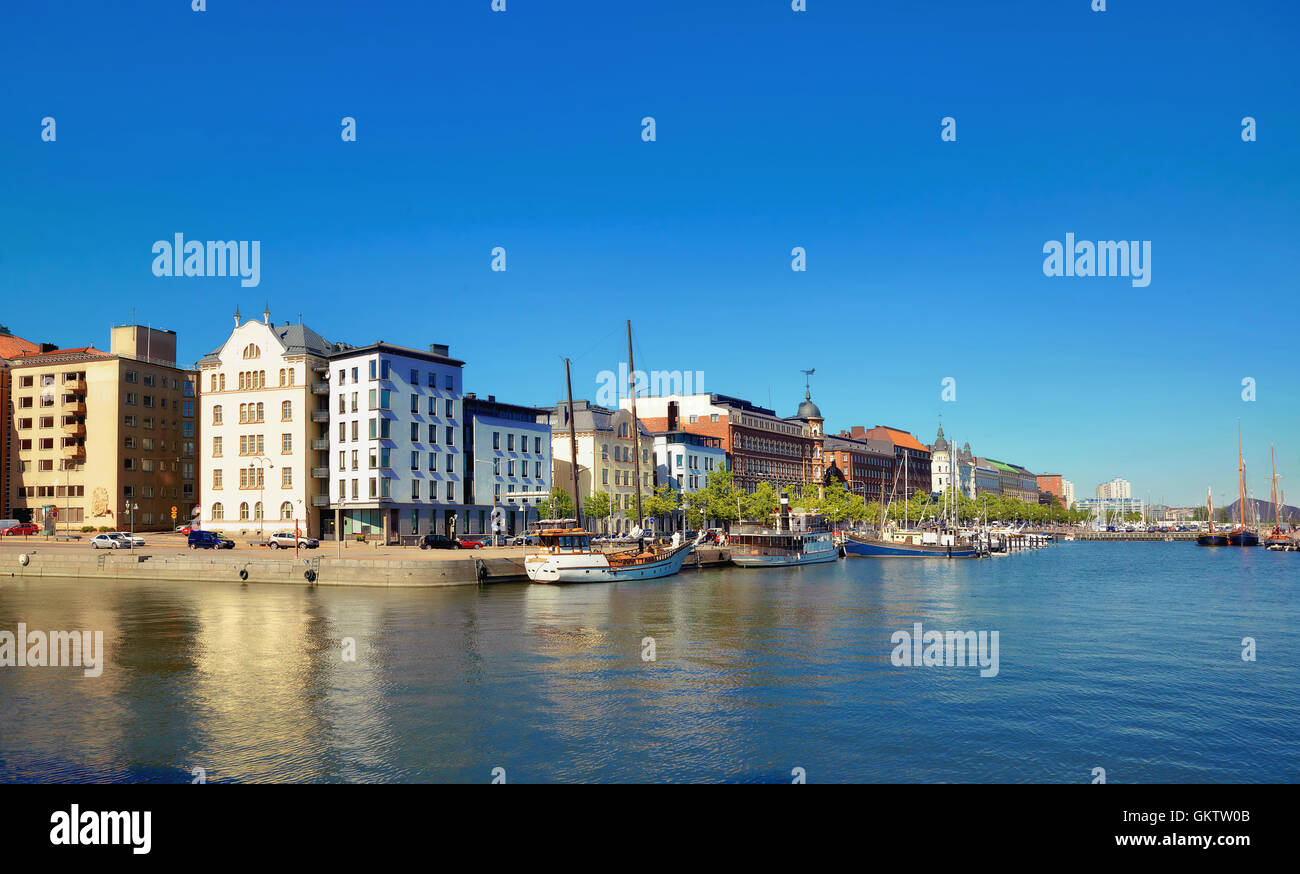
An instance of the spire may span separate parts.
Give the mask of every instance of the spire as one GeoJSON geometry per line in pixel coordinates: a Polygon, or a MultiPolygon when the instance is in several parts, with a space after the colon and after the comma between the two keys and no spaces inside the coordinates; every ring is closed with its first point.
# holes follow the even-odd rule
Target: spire
{"type": "Polygon", "coordinates": [[[264,323],[268,325],[270,324],[269,301],[265,304],[264,314],[263,312],[264,319],[264,323]]]}
{"type": "Polygon", "coordinates": [[[241,323],[241,315],[237,305],[234,315],[234,319],[235,327],[238,328],[241,323]]]}

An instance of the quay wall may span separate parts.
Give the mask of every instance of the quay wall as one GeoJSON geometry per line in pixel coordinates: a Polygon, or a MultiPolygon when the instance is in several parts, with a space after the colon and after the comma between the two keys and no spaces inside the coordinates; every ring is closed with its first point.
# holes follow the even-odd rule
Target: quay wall
{"type": "MultiPolygon", "coordinates": [[[[37,550],[0,555],[0,578],[32,578],[50,577],[128,581],[218,582],[379,587],[430,587],[526,581],[522,557],[464,558],[449,560],[358,559],[321,556],[286,558],[263,555],[249,557],[233,551],[210,551],[176,554],[64,553],[37,550]]],[[[707,548],[689,556],[684,569],[691,570],[729,564],[729,555],[725,549],[707,548]]]]}

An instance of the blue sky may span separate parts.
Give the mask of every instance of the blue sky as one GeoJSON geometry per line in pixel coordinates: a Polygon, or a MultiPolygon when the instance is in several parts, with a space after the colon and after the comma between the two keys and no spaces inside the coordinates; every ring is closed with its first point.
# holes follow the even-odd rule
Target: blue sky
{"type": "Polygon", "coordinates": [[[136,319],[178,331],[182,359],[191,362],[226,338],[234,309],[306,322],[332,340],[449,345],[466,362],[466,389],[522,403],[551,403],[563,394],[562,355],[574,358],[575,394],[594,396],[598,372],[624,360],[623,319],[633,318],[639,367],[705,371],[706,387],[793,412],[807,367],[829,429],[891,423],[932,439],[937,423],[981,453],[1073,479],[1081,496],[1112,475],[1126,476],[1141,495],[1178,504],[1235,492],[1235,427],[1242,418],[1255,493],[1265,498],[1268,443],[1277,443],[1280,473],[1300,478],[1295,342],[1297,6],[1293,2],[1122,2],[1095,14],[1086,0],[885,4],[815,0],[800,14],[785,2],[508,0],[506,13],[492,13],[489,0],[258,3],[213,1],[199,14],[184,0],[106,4],[52,2],[8,9],[1,33],[0,321],[29,339],[107,346],[108,325],[136,319]],[[155,278],[151,245],[180,231],[188,239],[261,240],[261,285],[245,289],[233,278],[155,278]],[[1135,289],[1126,278],[1045,278],[1042,246],[1070,231],[1081,240],[1152,240],[1152,284],[1135,289]],[[1241,118],[1257,118],[1258,142],[1241,142],[1241,118]],[[341,117],[357,118],[357,142],[340,140],[341,117]],[[957,142],[940,142],[942,117],[957,119],[957,142]],[[493,246],[507,249],[507,272],[489,270],[493,246]],[[792,247],[807,248],[807,272],[790,270],[792,247]],[[657,142],[641,141],[642,117],[657,119],[657,142]],[[56,118],[57,142],[40,140],[43,117],[56,118]],[[957,402],[940,401],[943,378],[956,379],[957,402]],[[1242,378],[1257,380],[1257,401],[1242,402],[1242,378]]]}

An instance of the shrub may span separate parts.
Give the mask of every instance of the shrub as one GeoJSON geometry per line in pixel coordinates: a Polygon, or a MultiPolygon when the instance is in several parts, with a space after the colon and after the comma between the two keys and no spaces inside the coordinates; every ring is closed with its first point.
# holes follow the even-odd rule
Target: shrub
{"type": "Polygon", "coordinates": [[[95,527],[90,525],[85,525],[80,528],[80,532],[91,532],[95,531],[95,527]]]}

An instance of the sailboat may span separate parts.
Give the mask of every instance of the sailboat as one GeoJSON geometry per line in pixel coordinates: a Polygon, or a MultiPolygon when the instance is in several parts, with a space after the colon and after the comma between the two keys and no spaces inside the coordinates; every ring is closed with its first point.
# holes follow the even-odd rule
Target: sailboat
{"type": "Polygon", "coordinates": [[[1245,475],[1244,455],[1242,454],[1240,420],[1239,421],[1239,477],[1238,524],[1228,535],[1229,545],[1241,547],[1253,547],[1259,545],[1259,537],[1256,532],[1247,527],[1247,493],[1245,475]]]}
{"type": "Polygon", "coordinates": [[[1207,487],[1207,510],[1209,522],[1209,530],[1207,534],[1200,535],[1197,539],[1197,546],[1214,547],[1229,546],[1229,541],[1227,535],[1214,531],[1214,514],[1210,487],[1207,487]]]}
{"type": "Polygon", "coordinates": [[[1290,536],[1282,530],[1280,525],[1279,498],[1274,450],[1271,446],[1272,482],[1272,490],[1271,497],[1274,509],[1274,524],[1272,529],[1266,537],[1264,543],[1267,549],[1273,551],[1289,551],[1294,548],[1294,544],[1290,536]]]}
{"type": "MultiPolygon", "coordinates": [[[[525,573],[531,581],[545,583],[574,583],[653,579],[677,574],[696,543],[685,543],[676,533],[670,546],[640,541],[632,549],[609,552],[593,550],[589,533],[582,527],[576,439],[576,431],[569,361],[565,358],[565,371],[568,396],[568,419],[575,508],[575,519],[538,520],[535,524],[536,546],[526,549],[524,560],[525,573]]],[[[636,411],[636,378],[632,355],[631,323],[627,321],[629,365],[632,380],[631,391],[632,436],[635,445],[639,440],[640,431],[636,411]]],[[[641,454],[637,446],[632,453],[635,462],[636,504],[638,527],[642,517],[640,459],[641,454]]]]}
{"type": "MultiPolygon", "coordinates": [[[[973,558],[977,556],[977,548],[969,543],[958,542],[955,524],[951,533],[916,532],[907,529],[905,502],[905,528],[901,530],[886,530],[889,505],[885,507],[881,517],[881,525],[875,537],[849,532],[842,544],[847,557],[890,558],[973,558]]],[[[908,481],[907,472],[907,455],[904,453],[904,490],[908,481]]],[[[896,491],[899,472],[896,467],[894,487],[891,491],[891,504],[896,491]]]]}

